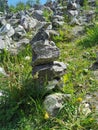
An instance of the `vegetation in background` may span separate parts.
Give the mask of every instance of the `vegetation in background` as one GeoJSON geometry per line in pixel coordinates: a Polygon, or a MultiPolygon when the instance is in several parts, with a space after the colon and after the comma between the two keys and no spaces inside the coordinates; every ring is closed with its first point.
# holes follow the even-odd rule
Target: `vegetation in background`
{"type": "Polygon", "coordinates": [[[10,11],[15,13],[19,11],[23,10],[27,9],[26,10],[30,9],[30,7],[31,7],[35,4],[40,4],[40,0],[27,0],[27,2],[25,3],[21,1],[16,4],[16,6],[11,5],[10,8],[9,6],[10,11]]]}
{"type": "Polygon", "coordinates": [[[17,3],[16,6],[11,5],[9,8],[10,11],[15,13],[22,10],[29,9],[30,7],[27,3],[25,6],[25,3],[20,1],[20,2],[17,3]]]}

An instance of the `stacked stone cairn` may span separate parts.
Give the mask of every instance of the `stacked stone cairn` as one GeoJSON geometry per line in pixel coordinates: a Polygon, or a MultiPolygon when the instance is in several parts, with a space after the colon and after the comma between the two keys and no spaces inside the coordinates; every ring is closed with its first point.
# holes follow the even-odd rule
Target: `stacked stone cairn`
{"type": "MultiPolygon", "coordinates": [[[[49,24],[51,23],[46,23],[40,28],[31,41],[33,57],[32,59],[33,65],[33,70],[32,75],[36,77],[38,77],[34,79],[34,80],[36,87],[40,87],[39,92],[42,88],[44,92],[46,87],[46,93],[50,94],[47,96],[46,97],[44,103],[46,109],[49,113],[51,115],[55,116],[56,112],[58,112],[54,110],[60,110],[58,109],[62,107],[63,100],[64,98],[69,96],[61,93],[61,92],[53,94],[51,90],[53,90],[57,89],[56,87],[60,86],[58,85],[60,81],[62,76],[65,74],[66,70],[66,65],[62,62],[54,61],[59,57],[60,53],[59,48],[57,47],[53,41],[51,41],[51,35],[56,34],[57,34],[54,30],[50,29],[49,24]],[[36,75],[38,76],[35,76],[36,75]]],[[[59,88],[58,91],[60,91],[59,88]]]]}
{"type": "Polygon", "coordinates": [[[63,25],[64,23],[64,16],[63,16],[66,9],[65,7],[60,5],[57,1],[54,1],[52,5],[52,9],[54,14],[53,13],[52,19],[52,23],[54,27],[59,27],[63,25]]]}
{"type": "Polygon", "coordinates": [[[48,2],[44,5],[46,5],[46,7],[50,8],[53,12],[53,14],[51,18],[51,21],[54,29],[63,25],[64,23],[64,17],[63,17],[65,10],[66,10],[64,6],[63,6],[57,1],[52,1],[54,2],[50,1],[52,2],[48,2]]]}
{"type": "Polygon", "coordinates": [[[80,6],[79,1],[77,2],[74,0],[69,0],[68,4],[67,5],[67,10],[70,22],[71,25],[75,24],[80,25],[78,18],[79,18],[80,6]]]}
{"type": "Polygon", "coordinates": [[[91,1],[93,0],[87,0],[87,4],[89,5],[90,10],[86,11],[88,10],[84,10],[80,7],[84,6],[84,0],[71,0],[67,1],[67,10],[68,16],[70,23],[70,25],[88,25],[89,22],[90,24],[95,17],[95,10],[94,12],[95,8],[95,0],[91,1]]]}

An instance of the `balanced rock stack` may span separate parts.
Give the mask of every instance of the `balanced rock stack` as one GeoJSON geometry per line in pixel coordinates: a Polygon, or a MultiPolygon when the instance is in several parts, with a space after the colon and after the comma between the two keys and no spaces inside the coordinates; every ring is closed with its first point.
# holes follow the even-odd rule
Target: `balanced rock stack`
{"type": "Polygon", "coordinates": [[[47,23],[43,25],[35,35],[32,40],[31,43],[32,44],[33,56],[32,60],[33,64],[33,75],[38,74],[38,78],[37,81],[39,81],[39,84],[42,85],[46,82],[49,81],[51,81],[55,79],[56,80],[60,79],[60,77],[64,74],[66,69],[66,65],[64,65],[64,63],[56,61],[55,61],[59,56],[60,53],[59,50],[53,41],[51,41],[51,34],[57,34],[56,32],[50,29],[47,29],[50,23],[47,23]]]}
{"type": "Polygon", "coordinates": [[[87,5],[89,6],[89,10],[88,11],[83,9],[83,8],[80,7],[84,6],[84,2],[85,4],[84,0],[69,0],[67,6],[68,18],[69,16],[70,25],[75,25],[73,24],[80,25],[88,25],[88,23],[91,23],[92,26],[92,22],[96,15],[95,11],[95,7],[96,3],[95,0],[87,0],[87,5]]]}
{"type": "Polygon", "coordinates": [[[52,9],[54,14],[53,13],[52,19],[52,23],[54,27],[58,27],[63,25],[64,23],[64,19],[63,14],[64,16],[65,10],[66,10],[64,6],[62,6],[56,1],[54,1],[52,5],[52,9]]]}
{"type": "MultiPolygon", "coordinates": [[[[58,48],[52,40],[51,42],[51,35],[53,34],[57,34],[54,30],[48,29],[49,24],[47,23],[45,24],[41,27],[33,38],[31,42],[32,46],[32,50],[33,56],[32,60],[33,64],[33,73],[32,71],[33,76],[37,74],[37,78],[35,80],[35,84],[36,82],[38,87],[39,85],[44,92],[44,88],[46,87],[47,91],[48,92],[53,89],[55,89],[55,88],[59,82],[61,78],[65,73],[66,69],[66,65],[62,62],[55,61],[59,56],[60,53],[58,48]]],[[[46,101],[45,101],[46,103],[48,102],[46,101]]],[[[51,110],[50,110],[51,112],[53,111],[51,110]]],[[[51,97],[50,95],[49,98],[51,97]]],[[[54,98],[53,100],[55,100],[54,98]]]]}
{"type": "Polygon", "coordinates": [[[70,23],[71,25],[75,24],[80,25],[78,18],[79,16],[80,9],[80,5],[79,1],[77,2],[74,0],[69,0],[68,4],[67,5],[67,10],[69,18],[71,22],[70,23]]]}

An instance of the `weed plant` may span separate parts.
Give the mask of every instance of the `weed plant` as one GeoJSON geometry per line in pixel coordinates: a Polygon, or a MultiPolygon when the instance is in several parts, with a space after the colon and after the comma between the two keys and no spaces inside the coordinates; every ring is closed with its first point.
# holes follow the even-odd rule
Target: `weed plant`
{"type": "Polygon", "coordinates": [[[85,37],[79,41],[79,45],[81,45],[86,48],[89,47],[90,47],[94,46],[98,44],[98,25],[95,25],[93,28],[89,29],[88,27],[87,32],[87,33],[85,37]]]}

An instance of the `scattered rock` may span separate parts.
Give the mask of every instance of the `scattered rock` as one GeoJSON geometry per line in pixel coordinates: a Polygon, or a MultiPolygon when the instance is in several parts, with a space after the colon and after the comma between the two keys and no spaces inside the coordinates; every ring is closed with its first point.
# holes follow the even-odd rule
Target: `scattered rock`
{"type": "Polygon", "coordinates": [[[8,76],[5,71],[4,68],[0,67],[0,74],[5,75],[3,76],[8,76]]]}
{"type": "Polygon", "coordinates": [[[82,102],[79,107],[79,112],[85,115],[86,116],[91,113],[90,104],[86,102],[82,102]]]}
{"type": "Polygon", "coordinates": [[[64,101],[68,100],[70,97],[70,95],[69,94],[55,93],[53,94],[51,94],[47,96],[46,97],[44,101],[44,106],[46,110],[50,115],[55,116],[58,114],[59,110],[63,108],[64,101]]]}
{"type": "Polygon", "coordinates": [[[7,35],[9,37],[13,36],[15,32],[13,28],[10,24],[7,24],[5,25],[0,28],[0,34],[3,35],[7,35]]]}
{"type": "Polygon", "coordinates": [[[26,34],[26,32],[24,28],[22,27],[24,26],[18,25],[19,26],[15,28],[15,33],[14,38],[15,40],[19,40],[19,39],[24,37],[26,34]]]}
{"type": "Polygon", "coordinates": [[[45,21],[45,18],[43,16],[43,11],[39,10],[35,10],[37,11],[34,11],[32,15],[33,15],[33,17],[39,21],[42,21],[40,22],[45,21]]]}

